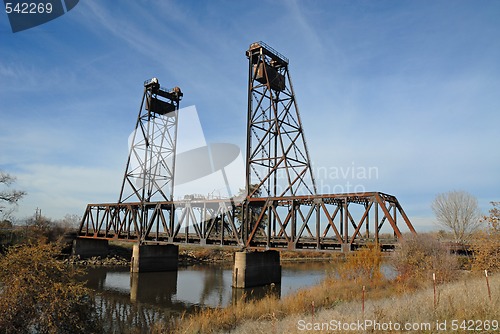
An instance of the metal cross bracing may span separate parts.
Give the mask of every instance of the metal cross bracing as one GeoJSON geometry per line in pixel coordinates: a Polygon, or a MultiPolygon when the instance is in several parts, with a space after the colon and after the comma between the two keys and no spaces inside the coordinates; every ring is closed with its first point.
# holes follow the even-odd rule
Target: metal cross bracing
{"type": "MultiPolygon", "coordinates": [[[[262,42],[252,43],[246,54],[249,60],[246,195],[242,202],[231,199],[187,199],[173,202],[166,197],[155,202],[148,196],[141,197],[137,190],[133,193],[139,200],[132,202],[121,201],[117,203],[88,205],[80,225],[79,238],[88,238],[124,240],[142,243],[166,243],[208,245],[254,249],[296,250],[305,249],[321,251],[334,250],[352,250],[371,241],[386,249],[392,249],[396,240],[403,237],[403,232],[416,233],[410,221],[396,197],[379,192],[369,192],[345,194],[317,194],[302,126],[295,99],[288,70],[289,60],[262,42]],[[391,235],[381,234],[381,229],[388,225],[392,231],[391,235]]],[[[144,165],[142,172],[147,176],[145,180],[154,179],[146,175],[154,170],[144,165]]],[[[149,92],[146,87],[143,103],[149,92]]]]}
{"type": "Polygon", "coordinates": [[[127,203],[89,204],[84,214],[80,228],[80,237],[84,237],[133,241],[144,243],[148,242],[208,244],[230,245],[239,246],[243,244],[238,232],[240,228],[235,220],[237,208],[232,200],[215,199],[211,200],[182,200],[173,202],[127,203]]]}
{"type": "Polygon", "coordinates": [[[250,214],[249,228],[249,234],[246,238],[246,247],[253,248],[278,249],[283,248],[292,250],[303,249],[328,250],[355,249],[361,245],[368,243],[376,243],[387,249],[393,248],[395,239],[404,237],[400,227],[405,227],[411,234],[415,231],[402,207],[394,196],[378,192],[363,192],[365,193],[283,197],[277,198],[253,198],[249,200],[250,211],[256,214],[250,214]],[[393,232],[393,236],[382,236],[380,232],[384,224],[389,224],[393,232]]]}
{"type": "Polygon", "coordinates": [[[263,42],[257,42],[250,45],[246,55],[249,60],[248,103],[247,118],[246,185],[248,197],[265,196],[279,197],[283,196],[310,195],[316,194],[316,188],[300,116],[293,89],[288,68],[289,60],[263,42]]]}
{"type": "Polygon", "coordinates": [[[161,87],[157,78],[153,78],[144,82],[144,92],[135,128],[129,143],[130,149],[118,202],[121,203],[133,200],[147,203],[155,200],[172,201],[173,197],[176,145],[179,103],[183,95],[178,87],[168,90],[161,87]]]}
{"type": "Polygon", "coordinates": [[[366,193],[266,198],[251,198],[248,203],[251,218],[244,222],[242,218],[242,205],[236,205],[230,200],[186,200],[173,202],[89,204],[83,218],[79,237],[132,241],[144,243],[170,243],[229,246],[251,249],[301,250],[340,250],[345,244],[350,250],[370,242],[379,244],[384,248],[393,248],[395,238],[403,237],[402,226],[412,233],[416,233],[402,207],[394,196],[378,192],[366,193]],[[385,225],[389,225],[392,229],[395,237],[381,236],[380,231],[385,225]],[[179,218],[175,221],[170,219],[172,214],[179,218]],[[274,219],[278,224],[270,224],[274,219]]]}

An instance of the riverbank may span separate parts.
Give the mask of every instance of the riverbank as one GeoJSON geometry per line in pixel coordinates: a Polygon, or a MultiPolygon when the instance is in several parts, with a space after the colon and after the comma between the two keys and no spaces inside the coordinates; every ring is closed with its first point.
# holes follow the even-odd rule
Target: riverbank
{"type": "MultiPolygon", "coordinates": [[[[460,269],[457,258],[452,255],[444,248],[439,248],[439,243],[420,237],[415,237],[402,245],[389,261],[395,272],[391,278],[383,274],[382,259],[383,255],[377,247],[367,247],[346,255],[344,259],[336,264],[333,269],[321,283],[311,288],[298,290],[297,293],[279,299],[270,295],[256,301],[236,302],[227,308],[205,309],[195,314],[189,315],[170,323],[158,323],[154,333],[300,333],[305,331],[324,332],[335,332],[340,329],[355,333],[373,332],[373,328],[368,329],[336,328],[330,326],[330,319],[334,324],[362,322],[366,319],[376,321],[384,326],[374,332],[401,332],[401,330],[384,327],[390,323],[410,323],[414,321],[436,324],[437,321],[488,321],[491,329],[491,320],[500,320],[500,276],[490,277],[491,295],[487,290],[484,273],[480,271],[472,272],[460,269]]],[[[441,330],[432,328],[416,332],[431,333],[441,330]]]]}
{"type": "Polygon", "coordinates": [[[327,333],[345,330],[351,333],[364,333],[368,332],[391,333],[406,332],[404,326],[420,326],[413,332],[426,333],[454,333],[467,332],[470,325],[477,331],[488,333],[500,331],[500,275],[489,276],[490,294],[488,292],[484,275],[468,272],[458,273],[455,281],[436,285],[436,300],[432,283],[426,285],[414,290],[395,280],[387,280],[375,282],[349,281],[342,279],[329,277],[318,285],[297,292],[280,300],[272,296],[267,296],[262,299],[237,303],[226,308],[206,309],[196,314],[184,317],[173,324],[156,324],[153,333],[259,333],[302,333],[306,332],[327,333]],[[363,311],[363,286],[365,286],[365,299],[363,311]]]}
{"type": "MultiPolygon", "coordinates": [[[[306,332],[325,333],[340,331],[349,331],[349,333],[364,333],[368,332],[391,333],[409,332],[430,333],[464,333],[472,331],[487,333],[500,332],[500,326],[500,275],[490,277],[491,299],[489,295],[484,276],[467,273],[456,281],[437,286],[436,299],[434,301],[434,290],[431,286],[408,293],[399,293],[396,288],[391,294],[392,289],[382,288],[386,297],[380,298],[379,291],[370,290],[366,292],[367,298],[363,311],[361,287],[356,285],[357,292],[348,300],[337,301],[313,311],[312,306],[305,312],[283,316],[274,311],[247,320],[230,330],[234,334],[271,333],[302,333],[306,332]]],[[[282,302],[296,302],[296,299],[282,302]]]]}
{"type": "MultiPolygon", "coordinates": [[[[240,249],[234,248],[226,248],[215,246],[204,247],[187,245],[181,245],[179,248],[179,266],[186,266],[200,264],[233,263],[234,253],[240,249]]],[[[132,251],[133,243],[123,242],[109,241],[109,252],[108,256],[104,257],[97,256],[86,259],[82,259],[78,256],[69,256],[66,260],[68,264],[83,266],[130,266],[130,260],[132,256],[132,251]]],[[[281,262],[288,262],[333,261],[343,257],[343,254],[336,252],[295,251],[284,251],[280,253],[281,262]]]]}
{"type": "MultiPolygon", "coordinates": [[[[109,251],[108,255],[104,257],[98,256],[92,257],[87,259],[83,259],[78,256],[69,256],[66,260],[66,262],[73,265],[97,267],[98,266],[130,266],[130,262],[132,255],[132,251],[133,243],[111,241],[109,244],[109,251]]],[[[179,266],[186,266],[198,264],[228,263],[232,263],[233,259],[234,250],[229,249],[229,250],[217,247],[208,247],[208,248],[192,246],[180,246],[179,251],[179,266]]]]}

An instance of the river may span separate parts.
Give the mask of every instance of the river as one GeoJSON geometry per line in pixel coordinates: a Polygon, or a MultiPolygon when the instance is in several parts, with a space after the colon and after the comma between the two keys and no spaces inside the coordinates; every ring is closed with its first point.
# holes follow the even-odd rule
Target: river
{"type": "Polygon", "coordinates": [[[180,268],[176,271],[171,272],[131,274],[128,268],[115,268],[103,267],[89,268],[84,278],[88,287],[96,291],[96,299],[102,322],[106,326],[105,331],[119,333],[130,332],[134,330],[145,331],[156,321],[178,316],[184,313],[190,313],[199,308],[208,307],[225,307],[231,304],[263,297],[267,294],[273,294],[279,298],[295,292],[299,289],[317,284],[331,271],[333,263],[316,263],[282,263],[282,280],[280,285],[262,287],[250,289],[235,289],[231,288],[232,272],[232,264],[196,265],[180,268]]]}

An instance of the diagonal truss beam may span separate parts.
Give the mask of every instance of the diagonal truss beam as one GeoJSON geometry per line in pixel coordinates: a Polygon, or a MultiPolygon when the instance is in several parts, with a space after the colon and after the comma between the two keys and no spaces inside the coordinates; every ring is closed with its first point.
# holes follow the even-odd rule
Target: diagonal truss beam
{"type": "Polygon", "coordinates": [[[139,203],[89,204],[82,220],[79,231],[79,237],[122,240],[146,243],[167,243],[213,245],[252,249],[266,249],[291,250],[306,249],[320,251],[339,250],[346,245],[352,249],[370,241],[391,248],[395,241],[404,237],[403,231],[414,234],[415,230],[395,197],[379,192],[305,196],[290,196],[270,198],[252,198],[244,204],[236,204],[230,200],[217,199],[211,200],[188,200],[172,202],[139,203]],[[250,206],[254,219],[250,222],[242,222],[237,212],[244,212],[246,206],[250,206]],[[390,227],[394,233],[394,237],[381,237],[379,231],[385,221],[389,222],[390,227]],[[361,229],[373,225],[371,234],[362,236],[361,229]],[[247,236],[244,232],[246,223],[251,227],[247,236]],[[169,222],[175,221],[174,226],[169,222]]]}

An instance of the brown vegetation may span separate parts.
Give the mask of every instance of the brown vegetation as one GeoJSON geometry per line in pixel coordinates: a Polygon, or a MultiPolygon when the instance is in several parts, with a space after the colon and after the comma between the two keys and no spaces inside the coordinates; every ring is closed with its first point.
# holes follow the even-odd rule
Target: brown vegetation
{"type": "MultiPolygon", "coordinates": [[[[254,333],[268,332],[275,333],[300,332],[297,328],[297,320],[320,321],[334,319],[345,321],[354,321],[361,319],[398,322],[429,321],[452,319],[498,319],[500,306],[499,276],[490,277],[492,297],[488,299],[484,276],[480,278],[471,274],[464,276],[458,269],[457,257],[449,253],[435,235],[421,234],[417,236],[407,236],[389,260],[384,259],[378,247],[371,245],[348,254],[307,252],[282,252],[283,260],[326,258],[333,260],[331,274],[320,284],[280,299],[271,294],[260,300],[243,300],[225,308],[205,309],[195,314],[185,315],[168,323],[158,321],[150,331],[154,333],[208,333],[221,332],[254,333]],[[388,260],[392,265],[396,278],[390,279],[381,272],[382,265],[387,266],[388,260]],[[367,297],[365,313],[361,313],[361,299],[363,288],[367,297]],[[437,279],[437,296],[435,301],[432,293],[433,273],[437,279]]],[[[46,242],[56,239],[52,222],[39,220],[27,225],[25,241],[39,244],[11,247],[4,257],[0,258],[0,332],[19,333],[31,332],[40,333],[99,332],[95,319],[95,305],[91,298],[91,292],[74,281],[76,273],[73,269],[56,260],[59,252],[55,245],[46,242]]],[[[471,261],[472,269],[493,271],[499,269],[500,214],[496,204],[485,219],[489,228],[477,237],[474,246],[475,256],[471,261]]],[[[180,252],[188,258],[203,262],[232,260],[232,252],[217,247],[209,248],[186,247],[180,252]]],[[[111,244],[128,254],[132,244],[117,245],[111,244]]]]}
{"type": "MultiPolygon", "coordinates": [[[[206,309],[196,314],[185,316],[171,324],[157,323],[152,332],[159,333],[175,332],[182,333],[209,333],[235,331],[239,333],[253,332],[257,333],[266,332],[276,333],[297,332],[297,319],[317,319],[333,315],[339,319],[361,320],[361,302],[363,287],[368,298],[365,318],[381,321],[411,321],[414,310],[423,306],[417,319],[432,321],[462,316],[469,311],[469,306],[462,306],[462,300],[455,299],[455,295],[464,283],[451,283],[463,275],[457,270],[458,266],[456,258],[433,237],[428,234],[412,237],[408,237],[390,260],[397,275],[397,279],[389,279],[381,273],[382,258],[380,250],[374,245],[367,247],[346,255],[343,261],[335,263],[335,269],[321,284],[307,289],[303,289],[292,295],[279,299],[270,295],[260,300],[240,302],[225,308],[206,309]],[[434,297],[428,290],[433,283],[432,274],[436,275],[438,287],[437,306],[438,313],[434,313],[434,297]]],[[[485,303],[472,313],[478,317],[496,314],[484,300],[485,293],[484,279],[473,283],[474,288],[480,289],[479,285],[483,285],[482,297],[478,296],[477,304],[485,303]]],[[[494,305],[498,305],[499,291],[495,290],[493,297],[494,305]]]]}
{"type": "Polygon", "coordinates": [[[423,282],[430,282],[430,278],[434,274],[439,282],[446,282],[453,279],[459,266],[457,257],[449,253],[448,249],[434,237],[428,234],[420,234],[413,236],[407,236],[400,244],[394,255],[393,264],[395,269],[398,274],[397,280],[400,284],[400,288],[412,290],[421,286],[423,282]]]}
{"type": "Polygon", "coordinates": [[[11,247],[5,255],[0,258],[0,332],[5,333],[92,333],[99,332],[99,328],[95,320],[95,305],[88,290],[80,283],[75,280],[79,272],[55,259],[60,253],[60,249],[53,244],[27,244],[22,246],[11,247]]]}
{"type": "Polygon", "coordinates": [[[492,202],[493,208],[489,211],[490,215],[483,218],[483,220],[487,225],[486,229],[478,233],[472,245],[474,253],[474,260],[472,266],[472,270],[478,270],[499,271],[500,269],[500,202],[492,202]]]}
{"type": "MultiPolygon", "coordinates": [[[[440,333],[470,333],[472,330],[452,330],[452,321],[456,320],[455,324],[459,326],[471,324],[466,320],[474,320],[474,332],[481,333],[495,333],[499,330],[485,330],[486,320],[491,324],[493,319],[498,320],[500,316],[500,276],[492,277],[490,283],[492,287],[492,297],[490,302],[488,295],[484,277],[472,276],[464,276],[459,281],[442,284],[437,286],[438,302],[434,307],[432,287],[418,290],[414,292],[401,294],[388,293],[383,298],[373,298],[374,291],[367,291],[367,299],[364,314],[362,310],[361,293],[356,294],[356,298],[336,303],[319,311],[313,316],[311,312],[294,314],[283,317],[273,317],[272,313],[248,320],[232,329],[231,333],[239,334],[276,333],[303,333],[307,332],[322,333],[347,332],[352,333],[440,333]],[[397,323],[402,325],[409,324],[419,329],[409,331],[399,330],[380,330],[374,331],[373,327],[360,330],[337,331],[328,328],[332,320],[346,324],[361,322],[364,323],[365,319],[376,322],[380,324],[397,323]],[[305,331],[299,326],[300,322],[316,324],[324,330],[305,331]],[[446,330],[437,330],[436,323],[442,324],[446,321],[446,330]]],[[[194,328],[181,328],[180,333],[197,333],[194,328]]]]}
{"type": "Polygon", "coordinates": [[[310,314],[315,309],[329,308],[344,302],[359,298],[363,285],[366,285],[366,291],[372,293],[373,298],[378,298],[394,293],[393,289],[380,272],[381,257],[380,251],[374,246],[348,255],[344,263],[319,285],[307,289],[303,289],[292,295],[279,299],[273,296],[269,295],[262,299],[244,302],[239,302],[234,305],[224,308],[206,309],[194,315],[187,315],[173,324],[157,323],[153,332],[160,333],[174,332],[185,333],[206,333],[230,330],[244,322],[254,320],[272,320],[282,319],[291,314],[310,314]]]}

